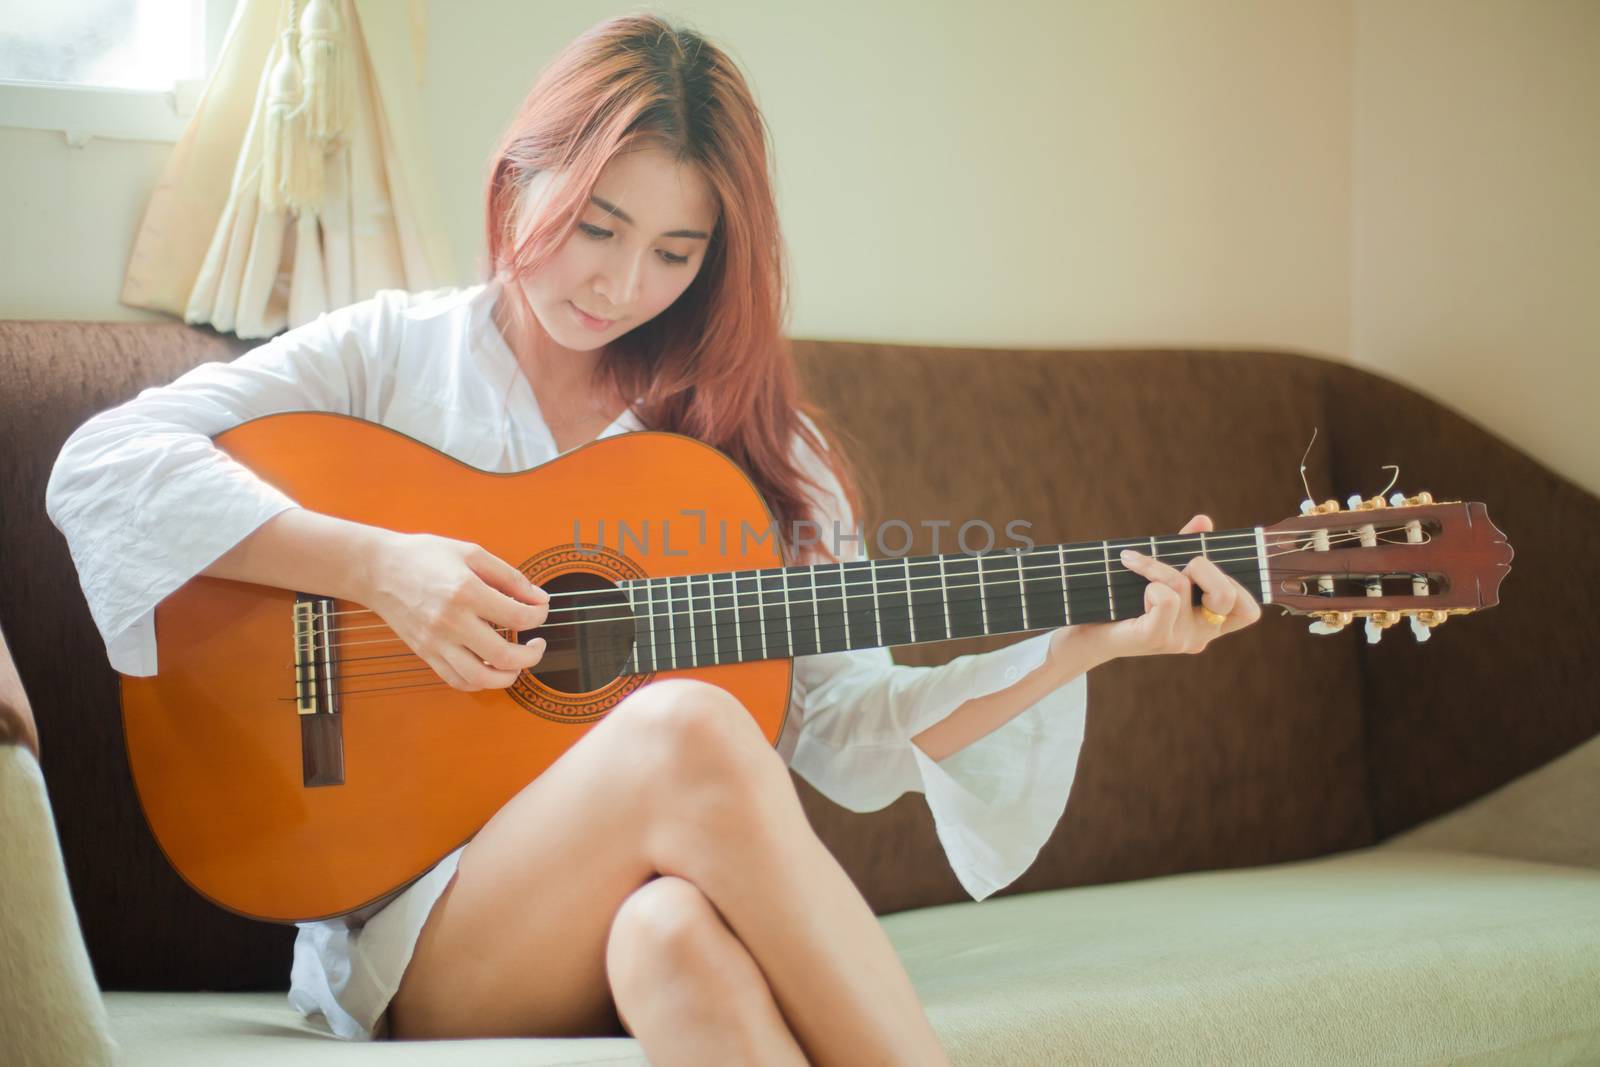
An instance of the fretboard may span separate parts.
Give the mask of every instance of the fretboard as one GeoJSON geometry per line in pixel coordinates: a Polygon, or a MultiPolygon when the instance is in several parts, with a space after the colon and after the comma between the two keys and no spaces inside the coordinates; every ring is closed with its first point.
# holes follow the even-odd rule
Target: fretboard
{"type": "Polygon", "coordinates": [[[1131,618],[1142,614],[1146,579],[1121,565],[1120,550],[1130,547],[1181,569],[1193,556],[1207,556],[1262,603],[1270,603],[1263,533],[1260,527],[1189,535],[1171,535],[1044,546],[1028,550],[913,556],[633,580],[620,583],[630,602],[635,625],[634,646],[625,673],[638,673],[1029,631],[1131,618]]]}

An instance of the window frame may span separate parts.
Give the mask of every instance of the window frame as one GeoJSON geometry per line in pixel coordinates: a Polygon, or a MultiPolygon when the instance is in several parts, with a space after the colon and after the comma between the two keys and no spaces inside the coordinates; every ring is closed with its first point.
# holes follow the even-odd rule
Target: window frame
{"type": "MultiPolygon", "coordinates": [[[[0,79],[0,127],[61,132],[70,147],[80,147],[93,138],[176,143],[194,112],[206,83],[204,79],[180,79],[168,90],[146,90],[0,79]]],[[[215,70],[235,9],[246,0],[203,0],[207,74],[215,70]]]]}

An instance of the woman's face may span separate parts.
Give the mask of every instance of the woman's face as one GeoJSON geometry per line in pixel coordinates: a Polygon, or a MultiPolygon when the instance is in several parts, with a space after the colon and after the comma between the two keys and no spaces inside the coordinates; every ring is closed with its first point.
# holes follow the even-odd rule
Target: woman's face
{"type": "MultiPolygon", "coordinates": [[[[606,165],[571,237],[536,271],[520,280],[533,312],[550,338],[568,350],[595,350],[661,313],[688,287],[700,269],[717,216],[712,190],[697,168],[679,163],[658,148],[643,148],[619,154],[606,165]]],[[[538,201],[541,174],[530,184],[528,202],[538,201]]]]}

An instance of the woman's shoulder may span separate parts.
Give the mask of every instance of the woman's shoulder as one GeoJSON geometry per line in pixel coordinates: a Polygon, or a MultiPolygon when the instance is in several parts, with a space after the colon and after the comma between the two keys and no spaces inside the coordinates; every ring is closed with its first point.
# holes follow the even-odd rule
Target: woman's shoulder
{"type": "Polygon", "coordinates": [[[380,289],[367,297],[322,314],[314,321],[274,339],[280,344],[294,346],[303,341],[323,349],[352,345],[364,352],[368,358],[386,362],[404,358],[407,351],[424,350],[434,353],[459,347],[471,334],[485,286],[481,284],[468,286],[448,286],[422,290],[395,288],[380,289]]]}
{"type": "Polygon", "coordinates": [[[481,283],[468,286],[446,286],[423,290],[410,290],[395,288],[378,290],[368,299],[369,313],[382,317],[402,318],[409,321],[424,321],[449,317],[472,310],[485,292],[486,284],[481,283]]]}

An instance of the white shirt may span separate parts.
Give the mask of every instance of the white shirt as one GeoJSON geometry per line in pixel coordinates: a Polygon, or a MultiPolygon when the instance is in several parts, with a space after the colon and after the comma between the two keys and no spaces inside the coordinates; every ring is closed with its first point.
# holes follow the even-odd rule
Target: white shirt
{"type": "MultiPolygon", "coordinates": [[[[492,283],[416,294],[390,289],[282,334],[230,363],[207,363],[90,420],[68,439],[48,481],[47,511],[66,539],[113,668],[128,675],[151,675],[157,668],[153,612],[157,604],[274,515],[296,504],[211,445],[210,437],[254,417],[293,410],[334,411],[382,423],[487,472],[513,472],[537,466],[559,455],[530,384],[490,316],[499,287],[492,283]]],[[[969,895],[981,901],[1029,868],[1064,811],[1083,737],[1087,699],[1084,675],[1057,689],[987,736],[937,762],[910,741],[966,701],[1008,686],[1045,662],[1050,634],[1043,633],[995,651],[960,657],[936,668],[896,665],[885,647],[796,657],[791,709],[777,748],[788,764],[834,802],[858,813],[880,809],[908,791],[924,792],[951,868],[969,895]]],[[[396,898],[350,917],[301,925],[291,997],[303,1011],[322,1011],[340,1036],[368,1038],[396,988],[426,914],[454,868],[456,853],[396,898]]],[[[797,443],[797,460],[826,487],[816,515],[822,530],[854,530],[854,519],[827,465],[797,443]]],[[[630,408],[602,432],[601,437],[644,428],[630,408]]],[[[861,558],[862,542],[843,541],[840,559],[861,558]]]]}

